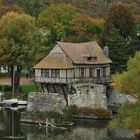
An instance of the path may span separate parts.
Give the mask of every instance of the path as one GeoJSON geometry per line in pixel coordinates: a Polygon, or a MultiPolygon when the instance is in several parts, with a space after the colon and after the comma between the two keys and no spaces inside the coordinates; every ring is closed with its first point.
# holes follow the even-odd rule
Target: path
{"type": "MultiPolygon", "coordinates": [[[[11,85],[11,79],[9,78],[0,78],[0,85],[11,85]]],[[[20,83],[21,85],[25,85],[33,82],[32,79],[26,78],[21,78],[20,83]]]]}

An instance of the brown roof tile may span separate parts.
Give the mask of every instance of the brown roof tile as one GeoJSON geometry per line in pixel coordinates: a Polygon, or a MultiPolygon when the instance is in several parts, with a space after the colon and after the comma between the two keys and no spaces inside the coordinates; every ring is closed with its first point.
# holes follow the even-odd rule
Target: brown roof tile
{"type": "Polygon", "coordinates": [[[47,56],[37,64],[33,67],[35,68],[38,69],[36,68],[40,68],[44,69],[42,68],[57,69],[62,69],[62,68],[64,69],[73,68],[73,66],[69,59],[65,54],[60,53],[56,53],[54,54],[50,54],[47,56]]]}
{"type": "Polygon", "coordinates": [[[41,68],[58,69],[64,69],[73,68],[73,66],[72,62],[76,64],[107,64],[112,62],[111,60],[104,55],[103,51],[100,47],[96,42],[76,43],[69,43],[61,42],[57,42],[57,44],[64,52],[65,53],[61,52],[60,54],[59,50],[56,54],[56,52],[52,52],[37,64],[36,64],[34,68],[41,68]],[[96,58],[91,61],[90,61],[86,58],[96,58]]]}
{"type": "Polygon", "coordinates": [[[112,61],[104,55],[103,51],[99,45],[95,42],[78,43],[72,43],[58,42],[58,44],[62,49],[70,58],[75,64],[102,64],[111,63],[112,61]],[[97,59],[93,61],[89,61],[88,62],[87,57],[96,57],[97,59]]]}

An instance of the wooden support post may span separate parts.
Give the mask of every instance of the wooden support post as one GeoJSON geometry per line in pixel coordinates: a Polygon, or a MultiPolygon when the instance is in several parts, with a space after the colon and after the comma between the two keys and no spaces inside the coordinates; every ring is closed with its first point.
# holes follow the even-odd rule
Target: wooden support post
{"type": "Polygon", "coordinates": [[[61,84],[61,86],[63,93],[64,97],[66,101],[67,107],[68,105],[68,99],[63,86],[65,86],[61,84]]]}

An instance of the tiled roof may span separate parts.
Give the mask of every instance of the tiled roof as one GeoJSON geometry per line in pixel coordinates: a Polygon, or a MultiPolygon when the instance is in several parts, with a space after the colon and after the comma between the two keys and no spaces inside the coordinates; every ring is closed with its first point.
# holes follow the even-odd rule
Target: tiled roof
{"type": "Polygon", "coordinates": [[[60,69],[64,69],[73,68],[73,63],[76,64],[106,64],[111,63],[111,60],[107,57],[104,55],[103,51],[100,47],[96,42],[76,43],[69,43],[61,42],[57,42],[56,46],[54,47],[58,49],[55,49],[55,51],[51,51],[46,57],[33,67],[35,68],[39,68],[60,69]],[[61,48],[60,51],[57,47],[58,46],[61,48]],[[91,60],[89,59],[87,58],[91,58],[91,60]]]}
{"type": "Polygon", "coordinates": [[[37,64],[33,67],[36,68],[40,68],[44,69],[42,68],[57,69],[64,69],[73,68],[73,66],[69,59],[65,54],[59,53],[53,53],[55,54],[50,54],[47,56],[37,64]]]}
{"type": "Polygon", "coordinates": [[[58,44],[62,49],[70,58],[75,64],[105,64],[113,62],[109,59],[109,58],[104,55],[103,51],[97,43],[95,42],[78,43],[72,43],[58,42],[58,44]],[[88,58],[92,57],[97,59],[96,60],[90,61],[86,58],[90,57],[88,58]]]}

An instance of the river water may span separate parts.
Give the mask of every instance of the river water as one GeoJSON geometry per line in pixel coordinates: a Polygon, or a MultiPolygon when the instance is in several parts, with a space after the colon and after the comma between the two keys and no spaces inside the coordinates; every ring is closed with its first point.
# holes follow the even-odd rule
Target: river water
{"type": "Polygon", "coordinates": [[[76,120],[74,121],[74,125],[66,128],[67,129],[53,128],[42,128],[38,126],[40,125],[22,124],[20,122],[20,111],[8,109],[1,109],[0,112],[0,140],[8,140],[6,139],[13,140],[125,140],[131,137],[131,140],[138,140],[135,138],[133,138],[133,134],[131,134],[124,130],[110,130],[107,128],[108,122],[106,121],[80,120],[76,120]]]}

